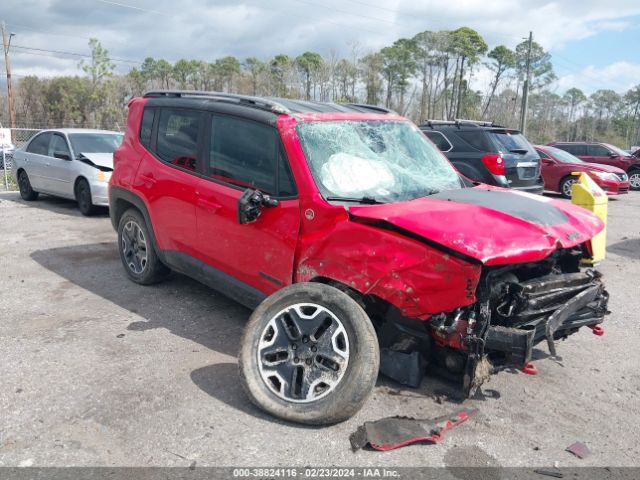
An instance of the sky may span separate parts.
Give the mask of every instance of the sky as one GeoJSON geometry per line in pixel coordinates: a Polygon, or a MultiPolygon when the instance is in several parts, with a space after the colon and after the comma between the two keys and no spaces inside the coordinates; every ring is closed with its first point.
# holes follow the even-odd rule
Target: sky
{"type": "MultiPolygon", "coordinates": [[[[551,52],[555,70],[559,78],[552,88],[561,94],[573,86],[583,89],[588,94],[598,89],[611,89],[622,92],[640,83],[640,0],[458,0],[451,2],[436,0],[182,0],[0,0],[0,19],[6,22],[8,31],[15,33],[11,45],[11,61],[15,78],[31,74],[46,76],[79,74],[78,61],[89,53],[88,39],[95,36],[107,48],[119,72],[125,72],[149,56],[173,61],[183,58],[212,61],[221,56],[233,55],[241,59],[251,56],[266,59],[281,53],[295,56],[307,50],[349,57],[355,52],[360,55],[377,50],[402,37],[410,37],[423,30],[450,30],[463,26],[474,28],[485,38],[490,48],[502,44],[512,48],[533,30],[534,40],[551,52]],[[78,53],[77,56],[50,51],[78,53]]],[[[483,90],[489,84],[489,72],[479,68],[473,86],[483,90]]],[[[0,84],[4,85],[4,61],[0,59],[0,84]]]]}

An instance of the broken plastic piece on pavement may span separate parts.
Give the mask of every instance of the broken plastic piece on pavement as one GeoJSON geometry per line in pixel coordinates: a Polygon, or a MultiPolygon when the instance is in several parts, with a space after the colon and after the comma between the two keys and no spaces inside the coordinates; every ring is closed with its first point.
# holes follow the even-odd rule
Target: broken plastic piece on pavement
{"type": "Polygon", "coordinates": [[[375,450],[384,451],[392,450],[407,445],[418,442],[428,442],[435,443],[440,441],[444,433],[478,413],[478,408],[465,408],[453,414],[432,419],[417,419],[406,417],[390,417],[371,422],[366,422],[361,426],[349,437],[353,451],[357,450],[369,445],[375,450]]]}
{"type": "Polygon", "coordinates": [[[522,372],[529,375],[537,375],[538,373],[537,367],[531,362],[527,362],[524,367],[524,368],[521,369],[522,372]]]}
{"type": "Polygon", "coordinates": [[[568,451],[577,457],[583,459],[590,455],[591,453],[588,447],[582,442],[576,442],[571,445],[564,450],[568,451]]]}

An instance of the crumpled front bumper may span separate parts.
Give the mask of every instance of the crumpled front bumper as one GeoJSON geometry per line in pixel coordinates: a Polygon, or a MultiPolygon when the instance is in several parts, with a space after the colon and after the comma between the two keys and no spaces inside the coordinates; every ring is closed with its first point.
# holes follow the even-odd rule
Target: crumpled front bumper
{"type": "Polygon", "coordinates": [[[581,273],[555,274],[520,283],[509,284],[505,298],[492,313],[491,325],[488,330],[484,347],[486,353],[490,355],[499,352],[503,354],[502,363],[509,366],[522,367],[530,360],[533,346],[546,340],[551,355],[556,355],[555,341],[574,333],[583,326],[592,327],[602,323],[607,312],[608,295],[601,280],[601,275],[592,269],[581,273]]]}

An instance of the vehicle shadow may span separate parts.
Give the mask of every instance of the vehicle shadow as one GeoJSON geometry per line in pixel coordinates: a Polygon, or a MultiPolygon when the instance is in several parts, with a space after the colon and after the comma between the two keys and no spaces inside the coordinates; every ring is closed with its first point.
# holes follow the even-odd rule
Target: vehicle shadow
{"type": "Polygon", "coordinates": [[[640,259],[640,238],[624,238],[623,240],[607,246],[606,251],[622,256],[634,259],[640,259]]]}
{"type": "MultiPolygon", "coordinates": [[[[155,329],[165,329],[173,334],[197,343],[213,351],[236,358],[243,329],[251,313],[248,309],[207,287],[183,275],[173,274],[163,282],[152,286],[142,286],[129,281],[123,269],[115,242],[110,242],[46,249],[33,252],[30,257],[39,264],[74,284],[95,294],[137,315],[141,319],[131,322],[127,327],[128,331],[143,332],[155,329]]],[[[260,419],[301,428],[316,428],[284,422],[264,413],[252,404],[243,391],[238,381],[238,368],[236,363],[223,362],[196,369],[189,374],[193,382],[204,392],[236,409],[260,419]]]]}
{"type": "MultiPolygon", "coordinates": [[[[143,332],[161,328],[183,338],[197,343],[213,351],[236,358],[244,327],[251,313],[248,309],[207,287],[185,276],[174,274],[163,282],[152,286],[141,286],[130,281],[123,270],[115,241],[46,249],[33,252],[30,257],[42,266],[76,285],[91,292],[140,317],[127,326],[128,331],[143,332]]],[[[241,411],[257,418],[301,428],[315,428],[282,421],[262,412],[249,401],[238,381],[237,363],[225,362],[201,367],[191,372],[190,378],[203,392],[241,411]]],[[[421,398],[430,397],[439,402],[462,403],[460,383],[427,372],[421,386],[416,389],[409,388],[380,375],[377,384],[378,392],[392,396],[421,398]]],[[[485,400],[499,398],[500,392],[482,387],[472,400],[485,400]]]]}
{"type": "Polygon", "coordinates": [[[241,412],[271,423],[300,429],[309,430],[321,429],[321,426],[306,425],[285,421],[264,412],[257,407],[251,402],[238,381],[238,365],[235,363],[217,363],[197,369],[191,372],[190,376],[192,381],[204,392],[210,396],[241,412]]]}
{"type": "Polygon", "coordinates": [[[127,330],[142,332],[154,329],[163,328],[178,336],[198,343],[209,349],[235,358],[243,328],[250,314],[248,309],[195,281],[185,276],[173,274],[163,282],[152,286],[142,286],[129,281],[123,269],[115,242],[88,244],[35,251],[30,255],[37,263],[75,284],[137,315],[141,318],[129,324],[127,330]]]}
{"type": "MultiPolygon", "coordinates": [[[[0,199],[9,201],[32,208],[36,208],[46,210],[55,213],[77,217],[82,217],[76,201],[48,195],[40,194],[37,200],[33,201],[26,201],[21,198],[19,193],[15,192],[14,194],[5,194],[0,199]]],[[[96,212],[93,216],[98,218],[103,217],[105,218],[109,216],[109,211],[107,207],[97,207],[96,212]]]]}

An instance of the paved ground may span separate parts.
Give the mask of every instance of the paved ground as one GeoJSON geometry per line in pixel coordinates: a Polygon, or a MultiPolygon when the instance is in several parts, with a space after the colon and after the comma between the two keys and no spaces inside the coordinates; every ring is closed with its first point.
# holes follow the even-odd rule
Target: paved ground
{"type": "Polygon", "coordinates": [[[537,351],[539,376],[501,372],[484,387],[484,398],[466,402],[481,409],[478,418],[451,432],[441,444],[412,446],[388,453],[350,452],[348,436],[362,422],[396,414],[426,417],[438,416],[458,407],[447,401],[438,405],[433,396],[449,386],[429,378],[418,391],[402,389],[381,379],[372,398],[354,419],[331,428],[315,429],[282,423],[260,412],[249,403],[237,381],[236,350],[249,310],[180,275],[156,287],[139,287],[126,279],[117,254],[113,230],[106,214],[92,218],[80,217],[73,203],[46,197],[34,203],[23,203],[15,193],[0,193],[0,466],[127,465],[199,465],[244,466],[252,465],[381,466],[489,466],[592,465],[637,466],[640,453],[637,430],[640,420],[640,295],[640,193],[610,202],[609,255],[602,267],[612,299],[604,338],[583,331],[558,346],[562,361],[545,360],[544,349],[537,351]],[[580,461],[563,450],[577,439],[588,443],[594,455],[580,461]]]}

